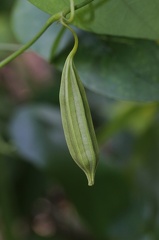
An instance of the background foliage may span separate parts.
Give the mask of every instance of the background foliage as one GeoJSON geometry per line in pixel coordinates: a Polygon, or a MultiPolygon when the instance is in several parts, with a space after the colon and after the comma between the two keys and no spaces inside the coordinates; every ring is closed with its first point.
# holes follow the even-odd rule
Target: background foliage
{"type": "MultiPolygon", "coordinates": [[[[77,15],[74,22],[74,27],[79,37],[79,47],[75,62],[82,80],[86,88],[100,148],[100,161],[97,171],[95,185],[90,188],[84,175],[71,159],[65,141],[62,128],[58,99],[61,71],[65,59],[73,43],[71,34],[61,28],[60,24],[55,24],[33,45],[32,50],[27,52],[0,70],[0,239],[5,240],[77,240],[157,240],[159,236],[159,198],[158,194],[159,178],[159,103],[159,48],[158,44],[159,34],[159,17],[158,13],[159,1],[142,0],[138,1],[99,1],[95,0],[90,6],[77,11],[77,15]],[[56,38],[61,34],[61,38],[55,49],[56,38]]],[[[47,0],[47,4],[44,0],[16,1],[2,0],[0,10],[0,59],[4,58],[34,36],[45,22],[50,15],[68,6],[68,1],[47,0]]]]}

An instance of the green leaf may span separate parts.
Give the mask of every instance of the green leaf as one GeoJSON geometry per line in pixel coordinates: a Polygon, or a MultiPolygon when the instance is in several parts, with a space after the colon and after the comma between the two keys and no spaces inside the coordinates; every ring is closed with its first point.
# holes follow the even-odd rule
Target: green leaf
{"type": "MultiPolygon", "coordinates": [[[[47,13],[52,15],[63,10],[64,9],[68,8],[69,6],[69,1],[67,0],[60,1],[58,0],[49,0],[45,1],[37,0],[29,0],[29,2],[30,2],[36,6],[40,9],[47,13]]],[[[74,2],[80,2],[80,0],[76,1],[74,2]]]]}
{"type": "MultiPolygon", "coordinates": [[[[103,95],[116,99],[135,101],[142,101],[147,102],[159,100],[159,45],[152,41],[115,38],[104,38],[101,40],[93,35],[84,33],[80,38],[79,48],[75,59],[75,63],[79,72],[81,79],[87,88],[103,95]]],[[[58,65],[62,65],[67,54],[67,50],[64,56],[64,52],[56,59],[53,61],[58,65]]]]}
{"type": "MultiPolygon", "coordinates": [[[[138,38],[159,39],[159,16],[158,12],[159,6],[159,1],[145,0],[136,1],[128,0],[108,0],[94,0],[92,4],[77,11],[75,22],[74,21],[75,25],[85,30],[101,34],[107,34],[119,36],[126,36],[138,38]]],[[[28,0],[42,10],[52,15],[64,9],[69,5],[69,1],[49,0],[47,2],[42,0],[28,0]]],[[[80,0],[76,0],[75,3],[83,2],[80,0]]]]}

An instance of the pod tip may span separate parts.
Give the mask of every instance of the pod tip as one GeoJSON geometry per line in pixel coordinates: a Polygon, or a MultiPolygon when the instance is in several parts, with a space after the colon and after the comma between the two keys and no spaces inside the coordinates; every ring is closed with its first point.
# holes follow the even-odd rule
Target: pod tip
{"type": "Polygon", "coordinates": [[[88,182],[88,186],[93,186],[94,184],[94,176],[87,175],[88,182]]]}

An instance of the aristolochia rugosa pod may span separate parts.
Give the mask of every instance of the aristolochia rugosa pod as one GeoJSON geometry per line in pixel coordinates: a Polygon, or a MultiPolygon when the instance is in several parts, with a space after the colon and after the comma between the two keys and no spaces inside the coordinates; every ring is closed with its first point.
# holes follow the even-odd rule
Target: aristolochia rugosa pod
{"type": "Polygon", "coordinates": [[[94,184],[94,180],[98,159],[98,146],[94,129],[91,115],[90,110],[85,91],[74,64],[73,59],[73,54],[70,53],[66,60],[63,70],[62,75],[60,91],[60,102],[62,121],[65,136],[68,147],[71,155],[74,160],[78,165],[85,173],[87,177],[88,181],[88,185],[90,186],[94,184]]]}

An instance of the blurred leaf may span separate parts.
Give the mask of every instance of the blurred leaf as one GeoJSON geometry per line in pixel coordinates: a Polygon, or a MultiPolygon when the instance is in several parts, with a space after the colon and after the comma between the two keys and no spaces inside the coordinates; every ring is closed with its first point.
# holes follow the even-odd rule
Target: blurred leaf
{"type": "MultiPolygon", "coordinates": [[[[25,43],[33,38],[36,34],[42,27],[49,17],[49,15],[39,10],[32,5],[26,1],[21,0],[17,0],[14,9],[12,16],[12,24],[14,32],[20,42],[25,43]]],[[[50,53],[57,36],[59,33],[62,27],[60,24],[54,24],[54,25],[50,27],[32,47],[33,51],[34,50],[45,58],[48,59],[50,58],[50,53]]],[[[58,53],[65,47],[68,42],[70,38],[70,34],[66,31],[63,35],[62,39],[58,45],[56,53],[58,53]]]]}
{"type": "Polygon", "coordinates": [[[10,132],[11,138],[17,148],[18,152],[29,161],[38,166],[46,166],[52,158],[53,162],[67,154],[67,149],[66,144],[64,138],[60,114],[58,109],[52,108],[46,105],[36,106],[27,106],[17,109],[11,121],[10,128],[10,132]]]}
{"type": "Polygon", "coordinates": [[[105,142],[111,138],[111,137],[124,129],[130,129],[128,130],[134,133],[132,134],[141,134],[151,125],[155,115],[157,111],[157,106],[156,104],[142,105],[130,103],[129,104],[124,102],[116,103],[115,106],[112,106],[111,113],[112,115],[112,111],[116,113],[111,117],[110,117],[109,121],[104,124],[100,127],[98,128],[97,133],[98,143],[101,144],[105,142]]]}
{"type": "MultiPolygon", "coordinates": [[[[117,0],[119,1],[113,0],[110,1],[106,0],[95,0],[95,1],[82,9],[77,11],[75,20],[75,24],[79,27],[88,31],[103,34],[107,34],[119,36],[124,36],[141,38],[154,39],[159,39],[159,17],[158,13],[159,5],[159,1],[143,0],[138,1],[134,1],[126,0],[127,1],[117,0]]],[[[60,11],[65,9],[69,5],[69,1],[64,1],[60,2],[60,4],[58,0],[48,0],[47,4],[42,0],[28,0],[42,10],[52,15],[60,11]]],[[[75,0],[75,3],[81,3],[81,0],[75,0]]]]}
{"type": "MultiPolygon", "coordinates": [[[[128,39],[112,38],[107,38],[102,40],[91,34],[86,34],[86,33],[82,35],[81,34],[79,48],[75,60],[76,65],[83,82],[89,89],[101,94],[112,98],[133,101],[142,101],[147,102],[159,100],[159,67],[158,69],[159,61],[159,47],[156,42],[149,41],[128,39]]],[[[58,66],[62,66],[67,55],[68,51],[66,49],[65,53],[60,54],[54,61],[58,66]]]]}

